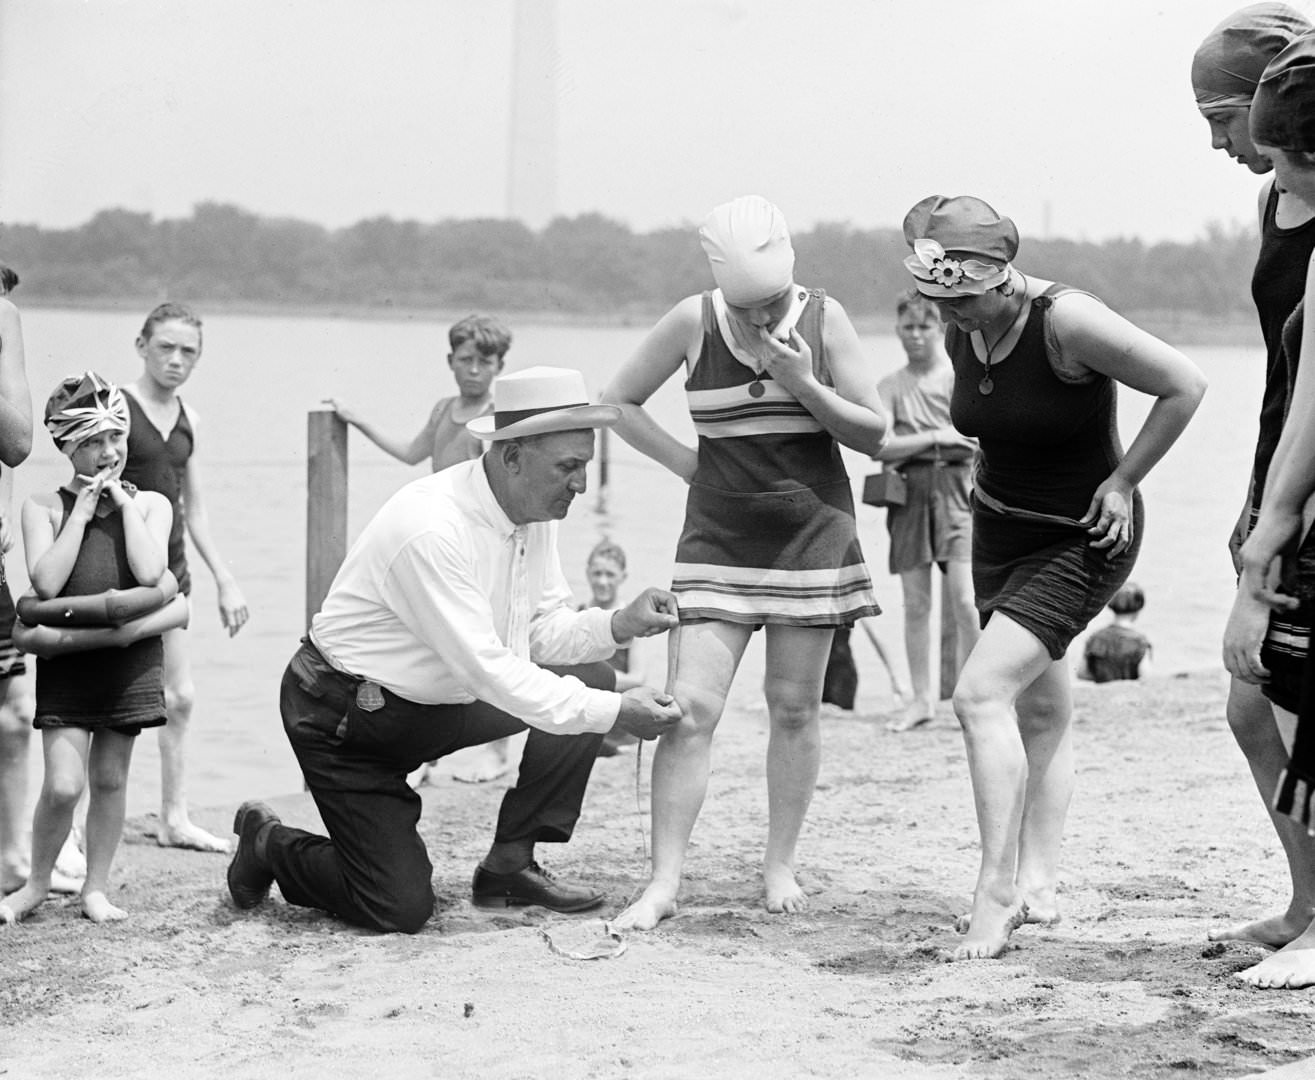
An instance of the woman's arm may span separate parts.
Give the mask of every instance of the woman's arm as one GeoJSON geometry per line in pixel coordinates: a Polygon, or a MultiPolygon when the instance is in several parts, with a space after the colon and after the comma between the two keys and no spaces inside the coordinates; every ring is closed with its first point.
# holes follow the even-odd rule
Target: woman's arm
{"type": "MultiPolygon", "coordinates": [[[[186,528],[193,543],[215,580],[222,625],[228,630],[230,636],[236,634],[248,620],[248,607],[235,579],[220,556],[211,535],[207,509],[199,479],[196,455],[192,455],[185,468],[182,485],[182,495],[186,528]]],[[[197,427],[197,416],[189,411],[194,431],[197,427]]]]}
{"type": "Polygon", "coordinates": [[[952,452],[953,457],[948,460],[968,460],[977,447],[976,441],[962,435],[952,427],[925,430],[907,435],[891,435],[873,457],[878,461],[895,464],[917,457],[936,453],[942,450],[952,452]]]}
{"type": "Polygon", "coordinates": [[[18,311],[11,301],[0,297],[0,463],[11,468],[20,464],[28,457],[31,449],[33,429],[31,398],[26,372],[21,322],[18,311]]]}
{"type": "MultiPolygon", "coordinates": [[[[1231,675],[1256,684],[1269,675],[1258,657],[1271,610],[1292,609],[1298,600],[1277,591],[1281,556],[1285,549],[1303,533],[1305,507],[1315,490],[1315,321],[1308,314],[1302,321],[1301,356],[1279,442],[1272,457],[1256,525],[1242,546],[1239,585],[1224,637],[1224,662],[1231,675]]],[[[1304,302],[1307,314],[1315,310],[1315,255],[1307,268],[1304,302]]]]}
{"type": "Polygon", "coordinates": [[[602,393],[602,403],[619,406],[623,416],[616,429],[625,441],[688,482],[692,479],[697,465],[697,450],[679,442],[657,423],[643,406],[652,394],[689,359],[696,355],[702,339],[702,296],[691,296],[681,301],[662,318],[643,340],[637,350],[622,366],[602,393]]]}
{"type": "Polygon", "coordinates": [[[823,329],[823,341],[827,362],[835,383],[834,390],[822,384],[815,375],[811,349],[795,330],[787,344],[763,334],[763,348],[766,368],[814,417],[841,444],[871,456],[879,454],[886,439],[888,423],[868,358],[864,353],[853,325],[840,303],[827,296],[823,329]]]}
{"type": "Polygon", "coordinates": [[[1072,293],[1055,301],[1052,326],[1064,357],[1156,399],[1135,439],[1108,479],[1097,488],[1083,521],[1089,521],[1094,547],[1107,548],[1113,557],[1132,544],[1131,493],[1176,441],[1195,412],[1206,389],[1206,378],[1195,365],[1176,349],[1124,319],[1092,297],[1072,293]]]}

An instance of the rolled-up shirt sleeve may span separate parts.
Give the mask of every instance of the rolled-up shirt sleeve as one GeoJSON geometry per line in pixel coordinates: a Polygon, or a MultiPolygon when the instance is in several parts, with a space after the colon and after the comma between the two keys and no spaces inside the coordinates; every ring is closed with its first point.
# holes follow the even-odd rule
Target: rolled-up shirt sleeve
{"type": "MultiPolygon", "coordinates": [[[[500,640],[489,600],[480,586],[472,558],[455,538],[427,532],[410,539],[390,562],[382,586],[385,599],[398,619],[436,655],[474,698],[487,703],[537,728],[559,734],[607,731],[617,720],[621,695],[588,687],[575,677],[556,675],[517,655],[500,640]]],[[[607,656],[615,648],[606,611],[560,612],[556,581],[544,595],[531,623],[532,642],[541,622],[548,650],[536,659],[554,663],[575,663],[607,656]],[[576,616],[562,621],[561,614],[576,616]]]]}
{"type": "Polygon", "coordinates": [[[576,664],[605,659],[613,655],[618,644],[611,632],[613,611],[596,608],[577,610],[574,597],[560,568],[560,564],[554,557],[545,570],[545,584],[543,594],[530,622],[530,647],[532,659],[538,663],[559,665],[576,664]]]}

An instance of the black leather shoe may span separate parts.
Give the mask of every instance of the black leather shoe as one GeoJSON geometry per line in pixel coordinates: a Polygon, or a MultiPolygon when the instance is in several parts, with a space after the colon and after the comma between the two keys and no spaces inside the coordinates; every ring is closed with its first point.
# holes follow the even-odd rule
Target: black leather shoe
{"type": "Polygon", "coordinates": [[[242,909],[250,909],[260,904],[268,895],[275,878],[265,859],[265,846],[269,829],[281,820],[271,808],[259,801],[248,801],[240,805],[235,816],[233,830],[238,838],[235,852],[227,871],[227,880],[229,891],[236,906],[242,909]]]}
{"type": "Polygon", "coordinates": [[[562,913],[582,912],[599,906],[605,898],[604,892],[589,887],[560,882],[534,862],[528,866],[511,874],[499,874],[488,871],[482,866],[477,867],[472,884],[472,901],[477,908],[502,908],[537,905],[562,913]]]}

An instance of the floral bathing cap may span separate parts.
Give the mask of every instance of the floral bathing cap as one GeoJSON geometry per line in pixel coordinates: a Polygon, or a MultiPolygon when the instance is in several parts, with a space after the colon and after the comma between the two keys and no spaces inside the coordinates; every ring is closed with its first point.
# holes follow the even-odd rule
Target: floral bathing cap
{"type": "Polygon", "coordinates": [[[929,196],[918,203],[907,213],[903,225],[904,238],[914,252],[903,261],[915,280],[915,286],[922,295],[935,299],[982,294],[1008,281],[1011,261],[1018,249],[1019,235],[1012,220],[999,214],[984,201],[970,196],[929,196]]]}
{"type": "Polygon", "coordinates": [[[88,371],[82,375],[65,377],[53,392],[45,407],[45,425],[60,452],[70,454],[82,441],[106,431],[129,432],[131,415],[123,392],[94,372],[88,371]]]}
{"type": "Polygon", "coordinates": [[[1250,135],[1254,143],[1291,152],[1315,152],[1315,32],[1299,38],[1275,57],[1266,68],[1257,88],[1250,115],[1250,135]]]}
{"type": "Polygon", "coordinates": [[[779,295],[793,283],[794,254],[785,220],[779,209],[760,195],[741,196],[717,207],[708,214],[700,229],[700,239],[714,277],[727,303],[741,307],[759,306],[779,295]]]}
{"type": "Polygon", "coordinates": [[[1265,66],[1296,38],[1312,29],[1310,21],[1292,6],[1277,2],[1265,2],[1251,5],[1234,12],[1213,29],[1197,49],[1192,61],[1191,76],[1197,105],[1202,111],[1250,106],[1265,66]]]}

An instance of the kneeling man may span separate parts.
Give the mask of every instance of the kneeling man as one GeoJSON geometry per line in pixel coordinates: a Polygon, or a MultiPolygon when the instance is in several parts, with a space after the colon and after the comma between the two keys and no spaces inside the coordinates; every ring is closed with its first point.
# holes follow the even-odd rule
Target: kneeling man
{"type": "Polygon", "coordinates": [[[266,804],[243,802],[235,818],[238,846],[228,871],[228,888],[239,908],[258,906],[276,880],[286,901],[327,911],[354,924],[384,931],[417,932],[432,915],[431,861],[416,828],[422,803],[405,779],[420,763],[529,729],[516,784],[503,797],[493,845],[474,873],[473,901],[487,907],[535,904],[563,912],[585,911],[603,902],[601,891],[553,879],[535,860],[535,843],[569,841],[603,733],[614,727],[651,740],[680,720],[675,700],[644,686],[618,694],[607,656],[632,638],[661,633],[679,622],[671,593],[649,588],[623,609],[576,609],[559,562],[556,524],[586,487],[586,467],[594,454],[594,429],[616,423],[619,409],[589,404],[582,376],[568,369],[539,367],[501,377],[494,385],[494,412],[467,425],[490,445],[483,456],[407,484],[382,507],[351,549],[282,681],[280,707],[286,731],[328,833],[328,838],[284,825],[266,804]]]}

